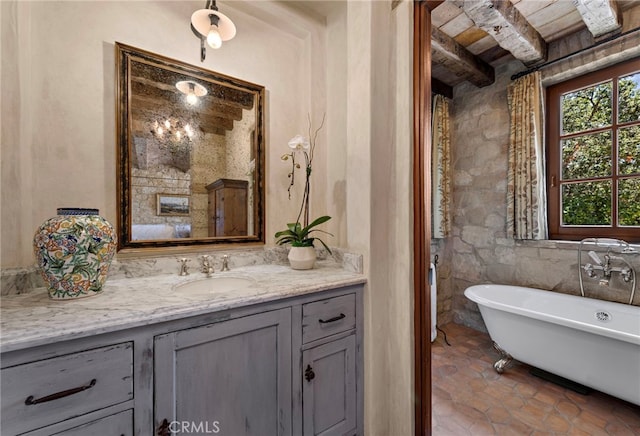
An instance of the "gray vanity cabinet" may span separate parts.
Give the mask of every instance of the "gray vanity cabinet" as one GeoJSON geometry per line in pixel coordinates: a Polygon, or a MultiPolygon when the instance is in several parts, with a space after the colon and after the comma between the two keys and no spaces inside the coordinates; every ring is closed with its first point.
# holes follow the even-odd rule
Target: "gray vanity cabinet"
{"type": "Polygon", "coordinates": [[[357,326],[357,293],[351,293],[313,301],[302,305],[302,364],[303,432],[305,436],[319,435],[323,436],[357,434],[358,397],[357,392],[358,379],[357,326]]]}
{"type": "Polygon", "coordinates": [[[312,292],[220,310],[207,311],[66,341],[51,341],[46,344],[2,353],[1,369],[0,433],[4,436],[153,436],[188,434],[214,434],[236,436],[363,435],[362,288],[360,284],[312,292]]]}
{"type": "Polygon", "coordinates": [[[323,344],[307,350],[303,352],[303,426],[303,432],[304,436],[319,435],[323,436],[352,434],[356,434],[356,408],[357,404],[356,385],[356,338],[355,333],[346,337],[323,344]]]}
{"type": "Polygon", "coordinates": [[[237,436],[246,435],[273,435],[286,436],[292,434],[291,365],[292,360],[291,337],[291,312],[288,307],[263,313],[180,331],[156,337],[154,343],[154,362],[155,420],[156,430],[171,422],[171,431],[184,425],[191,430],[199,428],[205,433],[217,433],[237,436]]]}

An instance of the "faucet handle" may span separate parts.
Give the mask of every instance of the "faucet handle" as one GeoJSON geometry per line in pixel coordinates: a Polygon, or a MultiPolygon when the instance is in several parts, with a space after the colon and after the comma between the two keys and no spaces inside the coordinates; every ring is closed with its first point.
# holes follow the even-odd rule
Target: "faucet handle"
{"type": "Polygon", "coordinates": [[[227,255],[223,255],[222,260],[222,266],[221,271],[228,271],[230,270],[228,264],[229,256],[227,255]]]}
{"type": "Polygon", "coordinates": [[[187,258],[180,258],[176,260],[180,263],[181,263],[180,268],[179,276],[184,276],[189,275],[188,269],[188,265],[186,264],[191,260],[187,258]]]}
{"type": "Polygon", "coordinates": [[[206,273],[207,277],[211,277],[211,275],[214,271],[213,265],[210,261],[210,256],[208,255],[203,255],[201,256],[202,262],[202,273],[206,273]]]}

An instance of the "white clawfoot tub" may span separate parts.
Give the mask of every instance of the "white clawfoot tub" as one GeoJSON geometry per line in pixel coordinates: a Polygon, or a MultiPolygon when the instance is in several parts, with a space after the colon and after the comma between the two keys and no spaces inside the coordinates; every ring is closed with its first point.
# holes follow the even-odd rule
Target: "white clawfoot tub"
{"type": "Polygon", "coordinates": [[[491,339],[510,356],[506,356],[494,365],[498,373],[503,371],[511,356],[520,361],[635,404],[640,406],[640,307],[516,286],[490,284],[470,286],[464,293],[467,298],[477,303],[491,339]]]}

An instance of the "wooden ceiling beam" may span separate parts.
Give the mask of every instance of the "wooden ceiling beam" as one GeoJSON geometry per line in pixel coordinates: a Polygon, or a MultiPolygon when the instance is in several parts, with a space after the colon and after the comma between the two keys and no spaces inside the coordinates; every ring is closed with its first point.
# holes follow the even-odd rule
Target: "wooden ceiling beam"
{"type": "Polygon", "coordinates": [[[437,94],[442,95],[450,99],[453,99],[453,88],[437,79],[432,76],[431,81],[431,89],[433,94],[437,94]]]}
{"type": "Polygon", "coordinates": [[[593,36],[597,37],[614,32],[619,31],[622,26],[622,14],[620,13],[616,2],[612,0],[572,0],[581,16],[585,24],[593,36]]]}
{"type": "Polygon", "coordinates": [[[530,25],[526,19],[509,0],[477,0],[471,1],[453,0],[453,3],[463,10],[476,26],[482,29],[494,38],[499,45],[510,52],[516,58],[528,65],[539,63],[546,59],[546,43],[539,33],[530,25]]]}
{"type": "Polygon", "coordinates": [[[477,86],[480,87],[486,86],[494,82],[495,75],[493,67],[471,53],[453,39],[437,28],[432,26],[431,34],[432,62],[440,64],[447,68],[458,77],[462,77],[477,86]]]}

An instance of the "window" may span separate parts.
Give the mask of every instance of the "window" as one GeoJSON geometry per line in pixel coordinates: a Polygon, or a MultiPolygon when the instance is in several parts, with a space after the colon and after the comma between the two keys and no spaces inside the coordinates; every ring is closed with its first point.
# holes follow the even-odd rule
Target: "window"
{"type": "Polygon", "coordinates": [[[552,86],[547,89],[547,185],[549,220],[549,235],[551,239],[577,240],[588,237],[616,237],[631,242],[640,242],[640,58],[629,61],[552,86]]]}

